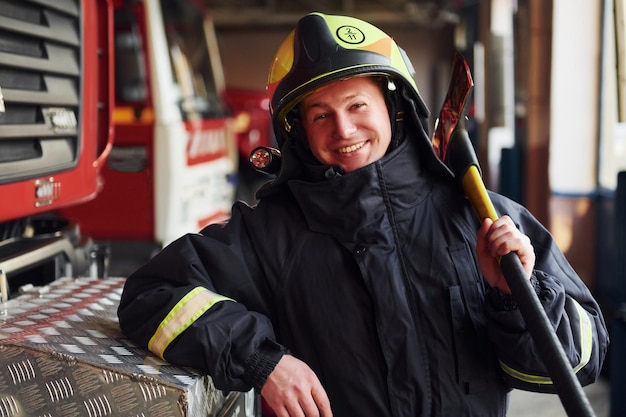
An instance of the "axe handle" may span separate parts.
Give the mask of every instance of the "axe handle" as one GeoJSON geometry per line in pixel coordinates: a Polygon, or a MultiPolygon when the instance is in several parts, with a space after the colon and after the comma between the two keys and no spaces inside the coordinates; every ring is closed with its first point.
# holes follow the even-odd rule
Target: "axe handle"
{"type": "MultiPolygon", "coordinates": [[[[503,274],[511,290],[512,295],[515,300],[526,323],[537,350],[554,383],[567,415],[571,417],[594,417],[595,415],[583,390],[571,367],[564,351],[531,283],[527,278],[519,258],[514,251],[500,258],[500,263],[503,274]]],[[[480,219],[489,218],[495,221],[499,217],[490,199],[477,166],[471,164],[462,176],[461,183],[463,189],[480,219]]]]}
{"type": "Polygon", "coordinates": [[[479,171],[476,165],[470,165],[467,169],[461,180],[462,187],[472,206],[480,219],[488,218],[494,221],[498,219],[498,215],[489,197],[481,176],[479,171]]]}

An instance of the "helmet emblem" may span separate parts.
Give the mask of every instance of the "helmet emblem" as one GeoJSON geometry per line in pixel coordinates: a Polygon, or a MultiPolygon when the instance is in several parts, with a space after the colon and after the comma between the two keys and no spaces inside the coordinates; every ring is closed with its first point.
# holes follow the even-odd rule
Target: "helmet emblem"
{"type": "Polygon", "coordinates": [[[363,32],[359,29],[353,26],[344,25],[338,28],[336,32],[337,37],[344,42],[351,44],[357,44],[361,43],[365,40],[365,36],[363,32]]]}

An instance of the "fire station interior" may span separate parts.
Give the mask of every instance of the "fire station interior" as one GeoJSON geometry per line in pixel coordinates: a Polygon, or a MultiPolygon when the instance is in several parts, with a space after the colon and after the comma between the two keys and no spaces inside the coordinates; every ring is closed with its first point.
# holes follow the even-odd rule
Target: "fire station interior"
{"type": "MultiPolygon", "coordinates": [[[[626,168],[626,128],[608,129],[607,110],[626,112],[618,96],[615,106],[607,105],[606,90],[624,90],[618,76],[606,77],[609,67],[620,70],[626,58],[622,41],[607,42],[609,28],[618,27],[625,0],[604,0],[569,8],[568,0],[194,0],[205,12],[201,22],[208,35],[199,40],[183,34],[176,40],[184,54],[205,41],[209,54],[207,71],[218,102],[217,120],[205,122],[218,133],[198,137],[197,149],[203,150],[222,140],[222,131],[236,143],[223,151],[219,164],[205,155],[185,156],[197,172],[205,162],[222,175],[206,174],[204,183],[194,183],[186,176],[165,178],[176,170],[157,172],[157,164],[171,161],[176,166],[174,145],[165,151],[139,136],[159,128],[146,126],[169,112],[165,106],[161,109],[154,103],[167,100],[167,91],[156,86],[148,93],[137,87],[135,75],[147,72],[150,64],[137,59],[136,28],[150,27],[151,14],[137,19],[128,7],[117,14],[127,32],[115,42],[125,51],[122,73],[127,77],[126,99],[115,96],[111,116],[114,125],[108,158],[104,163],[96,191],[77,202],[51,210],[73,224],[92,245],[86,253],[82,272],[60,267],[57,256],[52,264],[38,263],[22,275],[7,273],[12,292],[5,296],[7,281],[2,279],[4,309],[21,296],[32,296],[32,286],[51,284],[51,276],[77,275],[103,278],[124,278],[176,236],[197,231],[202,223],[225,220],[231,203],[238,199],[254,205],[256,190],[273,176],[254,170],[247,158],[257,145],[275,146],[265,90],[268,74],[276,49],[301,16],[311,11],[354,16],[370,22],[392,36],[406,52],[414,66],[416,83],[431,113],[431,132],[448,89],[454,57],[458,51],[467,60],[475,82],[465,111],[466,123],[480,162],[485,185],[523,204],[548,228],[575,269],[602,305],[613,343],[601,379],[583,390],[597,417],[620,417],[626,415],[626,359],[612,352],[626,349],[626,177],[620,175],[626,168]],[[211,206],[212,212],[186,223],[173,219],[166,211],[176,202],[194,193],[201,196],[187,207],[192,215],[196,206],[211,206]],[[570,124],[588,133],[563,145],[555,139],[570,124]],[[591,68],[560,91],[559,75],[584,68],[591,68]],[[573,33],[560,32],[565,20],[576,20],[586,29],[573,33]],[[588,164],[588,154],[601,155],[592,158],[586,179],[575,179],[588,164]],[[138,96],[146,95],[152,108],[135,106],[138,96]],[[136,179],[138,185],[114,192],[115,185],[127,185],[136,179]],[[615,136],[613,143],[618,152],[605,145],[605,136],[615,136]],[[161,184],[158,190],[146,191],[151,184],[161,184]],[[571,89],[579,90],[574,100],[568,95],[571,89]],[[615,86],[604,79],[615,78],[615,86]],[[582,55],[565,64],[575,54],[582,55]]],[[[513,390],[508,417],[559,417],[567,415],[559,396],[513,390]]],[[[12,96],[4,83],[0,42],[0,141],[3,137],[2,105],[10,109],[12,96]]],[[[2,233],[14,240],[8,231],[18,227],[24,235],[23,219],[3,217],[2,233]]],[[[7,257],[8,246],[0,243],[0,276],[16,263],[7,257]]],[[[4,179],[0,154],[0,196],[14,195],[4,179]]],[[[0,357],[3,347],[3,328],[11,325],[0,314],[0,357]]],[[[162,61],[161,67],[171,67],[174,74],[185,65],[162,61]]],[[[157,2],[110,0],[114,4],[144,4],[157,2]]],[[[0,392],[0,417],[17,415],[3,412],[3,398],[0,392]]],[[[1,4],[21,4],[16,0],[0,0],[1,4]]],[[[157,75],[151,74],[145,83],[157,82],[157,75]]],[[[189,112],[203,113],[196,106],[189,112]]]]}

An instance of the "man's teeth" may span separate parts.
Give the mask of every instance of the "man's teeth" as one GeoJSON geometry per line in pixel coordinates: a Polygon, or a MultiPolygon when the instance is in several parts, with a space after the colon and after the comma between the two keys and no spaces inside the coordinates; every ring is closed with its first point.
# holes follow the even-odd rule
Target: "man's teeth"
{"type": "Polygon", "coordinates": [[[338,152],[343,154],[353,152],[359,149],[364,146],[365,142],[362,142],[357,144],[341,148],[338,149],[338,152]]]}

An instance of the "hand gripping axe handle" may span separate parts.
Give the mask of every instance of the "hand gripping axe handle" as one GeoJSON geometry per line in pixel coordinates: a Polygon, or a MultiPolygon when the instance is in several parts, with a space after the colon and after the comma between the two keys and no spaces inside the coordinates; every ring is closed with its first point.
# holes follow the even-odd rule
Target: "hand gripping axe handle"
{"type": "MultiPolygon", "coordinates": [[[[515,252],[511,252],[501,257],[500,264],[504,276],[511,290],[512,296],[518,306],[541,358],[551,377],[567,415],[571,417],[594,417],[595,415],[583,390],[571,367],[563,349],[531,283],[526,277],[520,260],[515,252]]],[[[478,161],[467,131],[462,128],[455,128],[447,145],[446,164],[456,176],[476,213],[480,219],[489,218],[495,221],[498,215],[491,201],[481,177],[478,161]]]]}

